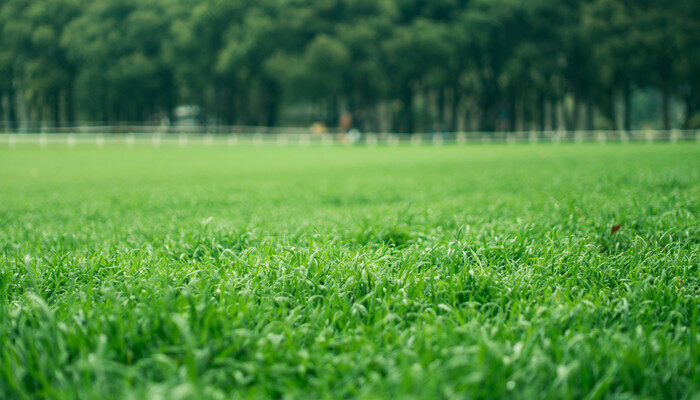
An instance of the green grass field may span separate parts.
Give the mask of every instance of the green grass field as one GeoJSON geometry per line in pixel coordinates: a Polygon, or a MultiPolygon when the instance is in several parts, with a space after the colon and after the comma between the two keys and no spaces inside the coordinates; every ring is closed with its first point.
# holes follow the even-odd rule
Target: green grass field
{"type": "Polygon", "coordinates": [[[680,144],[467,146],[378,148],[179,147],[0,147],[0,399],[73,398],[423,398],[699,399],[700,387],[700,144],[680,144]]]}

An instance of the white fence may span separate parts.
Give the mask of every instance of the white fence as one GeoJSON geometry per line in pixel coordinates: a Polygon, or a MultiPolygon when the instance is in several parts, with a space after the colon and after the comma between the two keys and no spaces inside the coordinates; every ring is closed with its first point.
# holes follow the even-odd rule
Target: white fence
{"type": "Polygon", "coordinates": [[[102,133],[18,133],[0,134],[0,145],[16,146],[21,145],[37,145],[41,147],[58,145],[70,147],[81,145],[93,145],[99,147],[111,145],[128,146],[147,145],[155,147],[164,146],[178,146],[183,147],[195,145],[206,146],[220,145],[235,146],[261,146],[265,145],[284,146],[323,146],[346,145],[385,146],[399,146],[404,145],[417,146],[430,145],[434,146],[500,143],[514,144],[521,143],[613,143],[644,142],[648,143],[663,142],[675,143],[680,142],[700,142],[700,130],[686,130],[588,131],[475,132],[402,134],[390,133],[365,133],[355,137],[336,133],[319,135],[297,130],[296,132],[260,133],[165,133],[143,132],[119,133],[108,132],[102,133]]]}

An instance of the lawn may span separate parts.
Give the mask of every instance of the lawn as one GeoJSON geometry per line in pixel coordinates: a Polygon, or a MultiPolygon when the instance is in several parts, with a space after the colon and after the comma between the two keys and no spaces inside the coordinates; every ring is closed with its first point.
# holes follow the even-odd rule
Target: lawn
{"type": "Polygon", "coordinates": [[[679,144],[487,145],[428,147],[260,147],[90,146],[0,146],[0,398],[141,398],[173,400],[195,398],[473,398],[568,399],[643,398],[698,399],[700,380],[700,143],[679,144]]]}

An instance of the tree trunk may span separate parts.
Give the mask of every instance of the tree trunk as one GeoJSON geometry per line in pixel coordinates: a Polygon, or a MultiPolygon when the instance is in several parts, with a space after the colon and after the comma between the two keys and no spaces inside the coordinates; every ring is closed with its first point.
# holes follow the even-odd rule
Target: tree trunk
{"type": "MultiPolygon", "coordinates": [[[[275,88],[267,92],[266,96],[265,109],[265,126],[272,127],[277,125],[278,112],[280,100],[278,95],[279,91],[275,88]]],[[[266,88],[270,89],[270,85],[266,88]]]]}
{"type": "Polygon", "coordinates": [[[663,129],[667,131],[671,129],[670,114],[670,99],[669,90],[665,84],[662,89],[662,121],[663,129]]]}
{"type": "Polygon", "coordinates": [[[516,129],[517,121],[516,123],[517,117],[516,96],[513,92],[509,97],[508,103],[509,111],[509,125],[508,130],[515,133],[516,129]]]}
{"type": "Polygon", "coordinates": [[[586,124],[585,129],[590,131],[594,129],[594,113],[593,100],[589,97],[586,101],[586,124]]]}
{"type": "Polygon", "coordinates": [[[571,121],[571,125],[568,130],[577,130],[579,129],[579,125],[580,103],[579,98],[578,96],[574,96],[573,112],[571,121]]]}
{"type": "Polygon", "coordinates": [[[14,88],[10,88],[6,96],[7,108],[6,114],[6,118],[8,122],[8,127],[10,131],[12,131],[17,128],[17,119],[18,121],[15,99],[15,93],[13,89],[14,88]]]}
{"type": "Polygon", "coordinates": [[[632,108],[631,101],[631,89],[629,85],[626,85],[624,92],[624,117],[623,126],[625,131],[631,131],[631,106],[632,108]]]}
{"type": "Polygon", "coordinates": [[[446,88],[439,89],[437,102],[438,102],[437,106],[437,110],[438,114],[437,122],[439,126],[439,130],[441,131],[445,130],[446,126],[445,121],[446,97],[446,88]]]}
{"type": "Polygon", "coordinates": [[[610,91],[607,102],[604,102],[603,111],[605,115],[610,121],[612,125],[613,129],[617,130],[619,127],[617,104],[617,93],[614,88],[610,88],[610,91]]]}
{"type": "Polygon", "coordinates": [[[13,108],[15,113],[15,125],[17,129],[24,128],[28,127],[29,121],[29,113],[27,105],[24,96],[22,95],[23,91],[21,84],[17,84],[12,92],[11,103],[12,103],[11,108],[13,108]]]}
{"type": "Polygon", "coordinates": [[[516,130],[521,132],[525,130],[527,125],[526,118],[525,101],[524,94],[518,97],[516,104],[516,114],[515,118],[516,122],[516,130]]]}
{"type": "Polygon", "coordinates": [[[539,122],[538,120],[539,127],[542,132],[546,131],[546,98],[541,92],[539,95],[539,122]]]}
{"type": "Polygon", "coordinates": [[[481,127],[480,130],[490,132],[496,131],[496,122],[498,115],[498,96],[496,83],[490,83],[485,86],[487,87],[482,96],[480,107],[481,109],[480,123],[481,127]]]}
{"type": "Polygon", "coordinates": [[[334,127],[338,125],[337,104],[337,99],[336,95],[331,95],[327,103],[326,118],[326,126],[330,127],[334,127]]]}
{"type": "Polygon", "coordinates": [[[459,90],[454,86],[451,105],[450,114],[450,128],[449,126],[451,132],[457,132],[458,114],[459,104],[461,100],[461,94],[459,90]]]}
{"type": "Polygon", "coordinates": [[[697,106],[699,105],[692,93],[692,91],[685,96],[685,112],[684,121],[683,125],[684,129],[688,129],[695,128],[690,125],[694,122],[692,120],[699,107],[697,106]]]}
{"type": "Polygon", "coordinates": [[[9,130],[8,110],[6,103],[6,99],[7,95],[3,92],[0,92],[0,111],[1,119],[0,132],[4,132],[9,130]]]}
{"type": "Polygon", "coordinates": [[[64,121],[67,126],[75,126],[75,114],[73,90],[71,86],[65,89],[64,96],[64,100],[65,104],[64,109],[64,121]]]}
{"type": "Polygon", "coordinates": [[[557,108],[558,101],[553,99],[550,103],[550,128],[553,132],[554,131],[558,130],[558,123],[559,125],[558,116],[558,106],[557,108]]]}
{"type": "Polygon", "coordinates": [[[413,133],[414,129],[413,101],[414,101],[412,88],[406,87],[402,94],[401,130],[407,133],[413,133]]]}
{"type": "Polygon", "coordinates": [[[56,91],[52,96],[52,118],[51,116],[53,126],[56,127],[60,126],[61,121],[60,110],[60,100],[61,96],[59,91],[56,91]]]}

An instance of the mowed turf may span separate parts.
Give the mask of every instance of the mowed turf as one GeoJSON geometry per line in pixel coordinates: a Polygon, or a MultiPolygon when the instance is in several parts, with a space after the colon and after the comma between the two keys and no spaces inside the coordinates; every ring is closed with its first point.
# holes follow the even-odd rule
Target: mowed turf
{"type": "Polygon", "coordinates": [[[0,398],[162,398],[170,400],[185,398],[575,398],[579,399],[634,398],[697,399],[700,392],[700,272],[700,143],[671,145],[487,145],[428,147],[159,147],[0,147],[0,398]]]}

